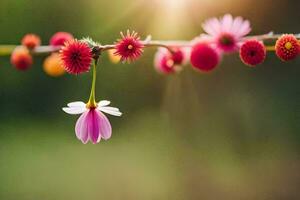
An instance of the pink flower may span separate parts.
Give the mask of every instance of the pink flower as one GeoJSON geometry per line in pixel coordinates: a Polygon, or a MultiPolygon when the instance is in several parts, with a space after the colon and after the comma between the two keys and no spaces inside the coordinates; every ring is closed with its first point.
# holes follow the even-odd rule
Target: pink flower
{"type": "Polygon", "coordinates": [[[192,48],[190,57],[190,61],[192,65],[194,68],[203,72],[209,72],[213,70],[217,67],[221,60],[221,54],[214,48],[209,44],[205,42],[197,42],[192,48]]]}
{"type": "Polygon", "coordinates": [[[51,46],[63,46],[65,43],[66,42],[74,39],[72,34],[71,34],[67,32],[58,32],[56,33],[51,37],[50,42],[49,42],[51,46]]]}
{"type": "Polygon", "coordinates": [[[140,38],[136,32],[134,32],[130,33],[128,29],[126,36],[121,31],[121,34],[122,38],[118,40],[115,46],[116,51],[115,52],[114,54],[121,57],[121,61],[134,61],[140,57],[142,55],[144,46],[140,39],[140,38]]]}
{"type": "Polygon", "coordinates": [[[66,71],[71,74],[78,74],[82,73],[87,72],[90,70],[90,66],[92,61],[92,51],[90,47],[86,43],[76,40],[72,40],[67,42],[66,42],[64,47],[60,50],[60,55],[62,62],[63,65],[66,71]]]}
{"type": "Polygon", "coordinates": [[[110,123],[106,116],[102,113],[104,112],[111,115],[118,116],[122,115],[118,108],[108,106],[111,102],[104,100],[99,102],[97,106],[89,108],[84,102],[73,102],[68,104],[68,107],[64,107],[63,110],[67,113],[73,115],[82,114],[79,118],[76,123],[75,129],[76,137],[80,140],[85,144],[90,141],[94,144],[98,143],[101,139],[108,140],[111,136],[112,132],[112,128],[110,123]]]}
{"type": "Polygon", "coordinates": [[[188,52],[186,49],[180,48],[173,48],[174,52],[172,53],[166,49],[164,48],[159,48],[156,54],[155,55],[154,62],[154,66],[156,70],[160,73],[165,74],[171,74],[181,70],[183,66],[186,62],[188,56],[188,52]]]}
{"type": "Polygon", "coordinates": [[[233,18],[230,14],[226,14],[223,18],[220,19],[214,18],[207,20],[202,26],[205,31],[208,35],[207,36],[211,38],[218,48],[224,52],[233,52],[238,50],[239,44],[239,43],[244,36],[248,34],[251,30],[250,24],[248,20],[243,20],[243,18],[239,17],[233,18]]]}

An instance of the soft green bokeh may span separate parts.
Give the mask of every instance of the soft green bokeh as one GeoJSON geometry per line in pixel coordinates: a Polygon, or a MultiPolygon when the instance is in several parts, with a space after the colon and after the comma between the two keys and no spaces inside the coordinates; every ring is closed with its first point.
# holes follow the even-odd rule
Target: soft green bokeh
{"type": "MultiPolygon", "coordinates": [[[[88,99],[90,83],[90,74],[52,78],[43,73],[42,66],[43,57],[36,58],[34,67],[26,72],[18,72],[10,66],[8,57],[0,57],[0,199],[10,200],[55,199],[89,200],[100,199],[175,199],[207,199],[250,200],[257,199],[292,200],[300,199],[298,188],[300,184],[300,139],[299,135],[300,127],[299,59],[288,63],[280,62],[273,53],[269,53],[265,63],[253,69],[244,66],[236,54],[224,57],[222,65],[212,74],[199,74],[189,67],[180,74],[168,77],[158,75],[153,69],[153,55],[156,49],[148,49],[137,63],[112,65],[104,53],[98,74],[97,93],[98,99],[108,99],[125,114],[120,118],[110,117],[113,127],[113,138],[97,145],[83,145],[75,138],[74,127],[77,117],[65,114],[60,109],[69,102],[88,99]]],[[[0,0],[0,44],[17,44],[22,36],[29,32],[37,33],[42,37],[43,43],[47,44],[52,34],[57,31],[69,31],[77,37],[90,36],[103,44],[112,43],[119,37],[119,32],[128,29],[133,29],[140,33],[142,37],[152,34],[154,39],[191,39],[201,33],[201,24],[205,18],[229,13],[242,16],[251,20],[254,34],[270,32],[300,32],[298,20],[300,16],[298,1],[288,0],[172,0],[118,0],[114,1],[100,0],[51,1],[31,0],[0,0]]]]}

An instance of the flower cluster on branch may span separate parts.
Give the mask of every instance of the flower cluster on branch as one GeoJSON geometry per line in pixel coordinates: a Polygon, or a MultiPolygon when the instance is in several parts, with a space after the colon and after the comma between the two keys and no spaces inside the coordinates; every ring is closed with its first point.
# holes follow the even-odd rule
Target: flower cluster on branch
{"type": "Polygon", "coordinates": [[[17,70],[28,70],[34,61],[33,56],[41,54],[51,54],[44,60],[44,71],[51,76],[59,76],[66,72],[77,75],[88,72],[92,69],[93,76],[90,96],[87,103],[79,102],[70,103],[63,110],[70,114],[81,114],[81,117],[77,121],[75,130],[77,138],[84,143],[88,142],[97,143],[102,139],[106,140],[110,138],[112,129],[108,119],[103,113],[107,113],[116,116],[122,115],[118,108],[108,106],[111,102],[104,100],[97,102],[95,97],[96,77],[97,66],[104,51],[108,51],[109,57],[113,63],[124,62],[133,62],[140,58],[146,48],[156,47],[157,51],[154,57],[154,67],[159,73],[167,75],[177,73],[183,70],[185,65],[190,64],[196,71],[208,73],[214,70],[221,62],[223,56],[238,52],[242,62],[248,66],[253,67],[263,63],[267,56],[267,52],[274,51],[280,60],[287,61],[294,59],[299,55],[300,51],[299,34],[274,34],[271,32],[266,34],[248,36],[251,30],[250,22],[240,17],[234,18],[228,14],[220,18],[212,18],[204,22],[202,26],[205,33],[201,34],[189,41],[164,41],[154,40],[149,36],[142,40],[137,32],[131,32],[121,33],[121,38],[112,44],[104,45],[94,41],[90,38],[76,39],[70,33],[62,32],[58,32],[52,36],[47,46],[41,46],[41,41],[40,37],[34,34],[28,34],[23,37],[21,41],[21,45],[15,46],[13,51],[6,45],[0,45],[0,53],[11,53],[11,63],[17,70]],[[266,45],[266,41],[273,42],[270,46],[266,45]]]}

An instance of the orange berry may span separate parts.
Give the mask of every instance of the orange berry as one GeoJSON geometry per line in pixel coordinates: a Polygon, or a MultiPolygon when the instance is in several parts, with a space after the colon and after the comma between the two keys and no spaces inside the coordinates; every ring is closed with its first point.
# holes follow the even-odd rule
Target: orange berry
{"type": "Polygon", "coordinates": [[[117,50],[114,49],[112,49],[108,51],[108,55],[111,62],[115,64],[119,63],[121,60],[121,56],[115,55],[115,51],[117,50]]]}
{"type": "Polygon", "coordinates": [[[40,46],[41,42],[40,37],[38,35],[32,34],[26,34],[22,39],[21,43],[22,43],[23,46],[25,46],[30,49],[34,49],[35,47],[40,46]]]}
{"type": "Polygon", "coordinates": [[[11,55],[11,64],[15,66],[17,70],[26,70],[30,68],[33,62],[32,56],[30,54],[29,50],[26,48],[21,46],[16,48],[15,49],[11,55]]]}
{"type": "Polygon", "coordinates": [[[60,57],[58,53],[53,53],[45,59],[43,64],[43,68],[46,74],[53,77],[58,77],[64,74],[65,72],[65,71],[61,63],[61,61],[60,57]]]}

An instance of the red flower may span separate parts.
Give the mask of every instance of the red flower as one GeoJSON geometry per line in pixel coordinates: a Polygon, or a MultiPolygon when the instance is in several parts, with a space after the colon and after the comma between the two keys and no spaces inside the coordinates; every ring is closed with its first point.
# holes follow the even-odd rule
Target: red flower
{"type": "Polygon", "coordinates": [[[31,57],[30,53],[27,48],[20,46],[22,47],[18,47],[12,52],[11,57],[11,64],[15,66],[16,68],[16,69],[24,71],[30,68],[33,62],[32,55],[31,57]]]}
{"type": "Polygon", "coordinates": [[[209,72],[216,68],[220,61],[220,54],[213,48],[208,44],[205,42],[200,42],[196,44],[192,47],[192,49],[190,59],[191,63],[194,68],[204,72],[209,72]]]}
{"type": "Polygon", "coordinates": [[[122,61],[133,61],[137,59],[142,55],[144,46],[141,41],[140,38],[136,32],[134,32],[130,33],[128,30],[126,35],[124,35],[121,31],[121,34],[122,38],[118,40],[118,41],[115,46],[116,51],[115,52],[114,54],[118,56],[120,56],[122,61]]]}
{"type": "Polygon", "coordinates": [[[241,59],[246,65],[253,66],[263,63],[266,57],[266,49],[263,43],[259,41],[254,39],[255,40],[249,40],[245,42],[244,43],[241,47],[240,50],[240,57],[241,59]]]}
{"type": "Polygon", "coordinates": [[[300,51],[300,47],[299,43],[297,39],[294,35],[290,34],[284,34],[277,40],[275,46],[276,54],[281,60],[286,61],[292,60],[298,56],[300,51]]]}
{"type": "Polygon", "coordinates": [[[66,71],[71,74],[78,74],[89,71],[92,60],[92,52],[90,48],[86,43],[76,40],[72,40],[68,42],[66,42],[65,46],[61,49],[60,54],[61,60],[62,58],[62,63],[66,71]]]}
{"type": "Polygon", "coordinates": [[[41,42],[40,37],[34,34],[27,34],[21,39],[23,40],[21,42],[23,46],[25,46],[30,49],[34,49],[35,47],[40,46],[41,42]]]}
{"type": "Polygon", "coordinates": [[[56,33],[51,37],[50,42],[49,42],[51,46],[63,46],[65,43],[66,42],[74,39],[72,34],[65,32],[58,32],[56,33]]]}

